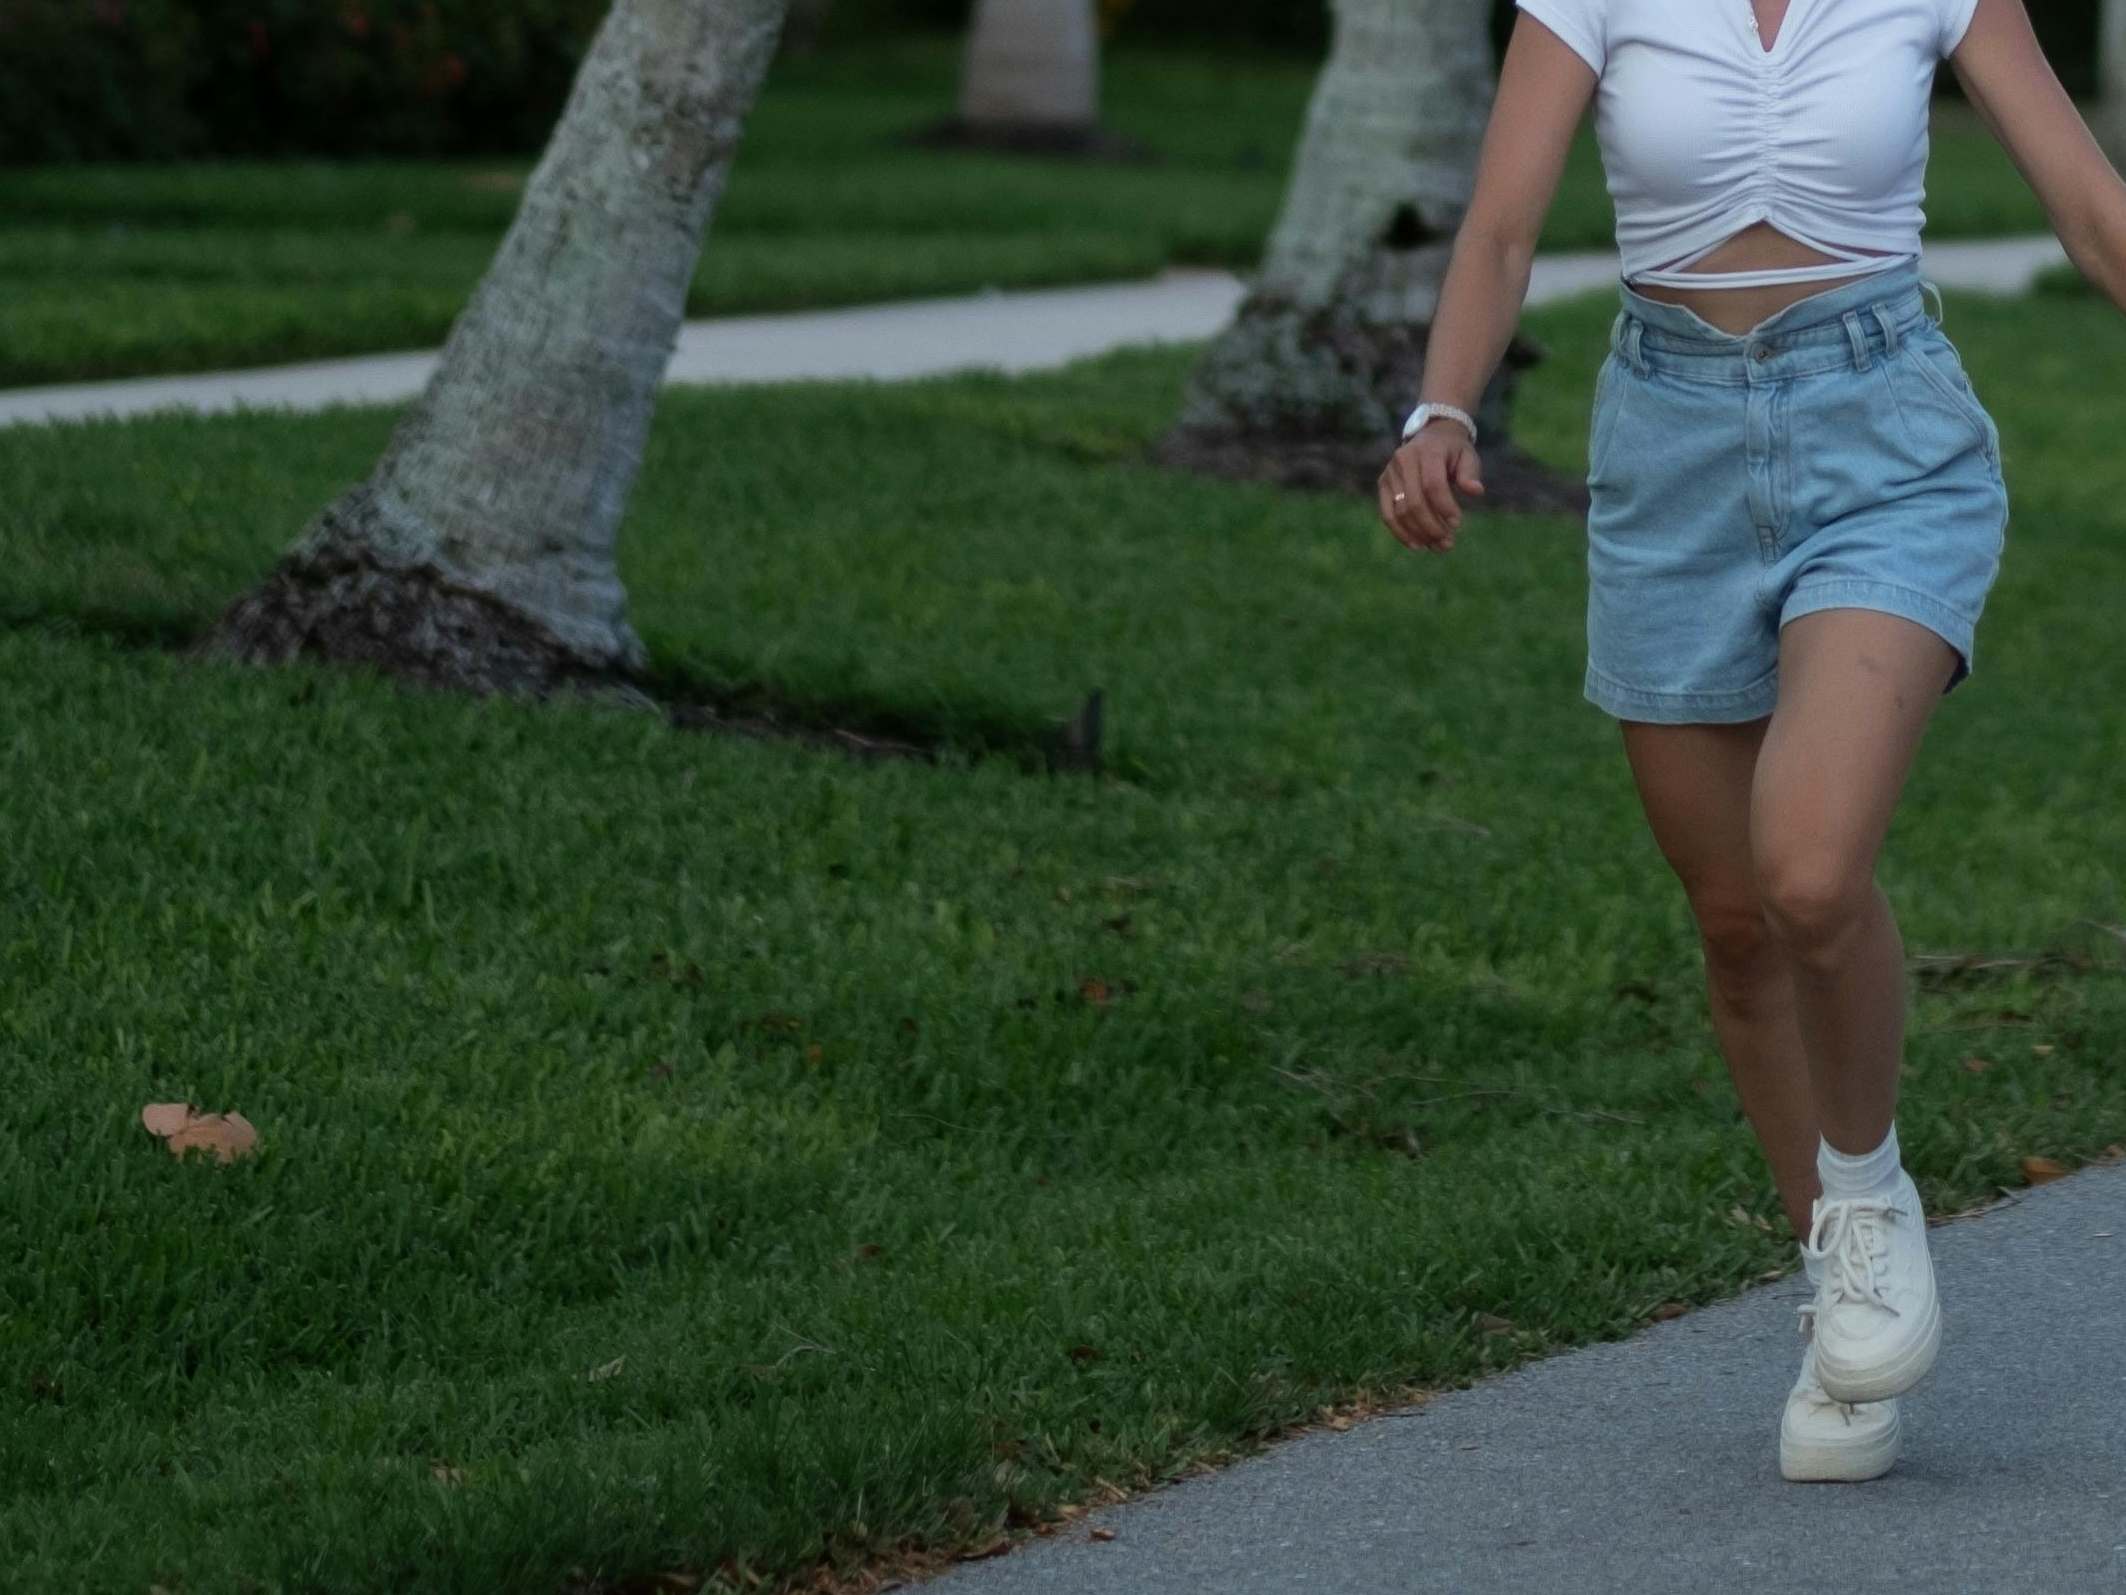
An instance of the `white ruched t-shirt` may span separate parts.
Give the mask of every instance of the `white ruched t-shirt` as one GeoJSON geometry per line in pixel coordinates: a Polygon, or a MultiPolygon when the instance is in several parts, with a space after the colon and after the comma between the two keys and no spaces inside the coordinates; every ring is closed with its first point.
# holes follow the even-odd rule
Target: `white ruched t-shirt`
{"type": "Polygon", "coordinates": [[[1792,0],[1770,50],[1764,49],[1751,0],[1515,0],[1596,71],[1595,121],[1627,283],[1746,286],[1864,275],[1918,255],[1929,141],[1929,102],[1938,63],[1956,50],[1977,0],[1792,0]],[[1682,270],[1758,220],[1833,258],[1814,265],[1753,271],[1701,273],[1682,270]]]}

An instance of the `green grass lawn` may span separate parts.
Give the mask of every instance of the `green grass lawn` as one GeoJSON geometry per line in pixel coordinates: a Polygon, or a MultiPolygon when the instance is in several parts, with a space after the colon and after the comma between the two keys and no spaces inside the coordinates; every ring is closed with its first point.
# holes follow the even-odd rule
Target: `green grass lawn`
{"type": "MultiPolygon", "coordinates": [[[[673,732],[632,713],[423,697],[345,673],[205,668],[153,646],[197,631],[385,441],[385,412],[0,431],[0,982],[11,1130],[0,1146],[0,1589],[532,1593],[684,1568],[774,1582],[822,1563],[982,1545],[1110,1482],[1137,1487],[1363,1395],[1457,1383],[1551,1349],[1631,1332],[1659,1302],[1714,1300],[1792,1258],[1710,1038],[1691,922],[1637,811],[1612,722],[1581,701],[1583,540],[1573,520],[1476,514],[1447,560],[1401,552],[1357,502],[1163,476],[1137,456],[1176,406],[1185,355],[1129,352],[1049,377],[674,395],[664,405],[623,550],[640,626],[669,674],[942,738],[941,761],[864,764],[788,745],[673,732]],[[136,1121],[144,1103],[185,1099],[254,1119],[262,1153],[230,1169],[173,1162],[136,1121]],[[1094,685],[1109,693],[1114,758],[1106,777],[1029,775],[1018,753],[1094,685]]],[[[1951,298],[1947,323],[2001,424],[2017,515],[1974,676],[1933,728],[1882,865],[1917,968],[1902,1140],[1930,1205],[1951,1211],[2017,1182],[2022,1155],[2083,1159],[2126,1135],[2126,836],[2116,599],[2126,578],[2126,397],[2086,378],[2126,359],[2126,325],[2094,301],[1951,298]]],[[[1558,357],[1525,383],[1528,440],[1576,469],[1610,302],[1599,295],[1531,318],[1558,357]]]]}
{"type": "MultiPolygon", "coordinates": [[[[1089,164],[922,150],[901,141],[954,104],[957,41],[914,39],[779,63],[753,123],[691,295],[699,316],[1137,276],[1179,263],[1248,267],[1275,220],[1314,65],[1285,57],[1122,48],[1106,64],[1107,119],[1159,157],[1143,165],[1089,164]]],[[[0,385],[192,370],[439,344],[513,212],[524,163],[371,163],[0,169],[0,385]]],[[[2042,230],[2045,217],[2002,152],[1960,103],[1940,106],[1929,210],[1935,237],[2042,230]]],[[[1584,128],[1543,240],[1548,249],[1606,246],[1613,220],[1591,136],[1584,128]]]]}

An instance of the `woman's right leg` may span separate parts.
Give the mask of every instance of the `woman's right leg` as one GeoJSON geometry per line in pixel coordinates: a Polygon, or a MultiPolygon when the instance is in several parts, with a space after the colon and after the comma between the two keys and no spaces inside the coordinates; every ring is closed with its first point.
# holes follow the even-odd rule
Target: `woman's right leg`
{"type": "Polygon", "coordinates": [[[1744,1112],[1759,1139],[1797,1239],[1809,1235],[1812,1202],[1820,1192],[1817,1164],[1819,1133],[1790,964],[1766,918],[1751,862],[1750,802],[1758,753],[1769,717],[1746,723],[1667,725],[1620,720],[1628,760],[1655,840],[1686,891],[1703,948],[1713,1027],[1744,1112]]]}
{"type": "MultiPolygon", "coordinates": [[[[1820,1134],[1813,1107],[1811,1076],[1800,1029],[1791,956],[1770,925],[1755,879],[1750,842],[1750,800],[1769,717],[1740,725],[1661,725],[1622,721],[1627,753],[1655,839],[1686,889],[1703,946],[1714,1027],[1742,1106],[1759,1138],[1797,1237],[1808,1237],[1812,1202],[1821,1190],[1815,1163],[1820,1134]]],[[[1780,1423],[1779,1468],[1785,1479],[1854,1481],[1878,1477],[1894,1465],[1900,1445],[1901,1415],[1896,1400],[1854,1406],[1833,1401],[1822,1387],[1811,1333],[1780,1423]]]]}

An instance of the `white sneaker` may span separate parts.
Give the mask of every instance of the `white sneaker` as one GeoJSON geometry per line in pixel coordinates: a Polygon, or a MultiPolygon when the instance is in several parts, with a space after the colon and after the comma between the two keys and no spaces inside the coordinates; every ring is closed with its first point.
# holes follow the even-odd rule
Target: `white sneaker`
{"type": "Polygon", "coordinates": [[[1921,1202],[1909,1175],[1900,1171],[1896,1186],[1883,1195],[1815,1202],[1806,1256],[1821,1269],[1811,1340],[1816,1372],[1826,1393],[1836,1401],[1859,1404],[1882,1402],[1909,1389],[1933,1366],[1941,1337],[1940,1313],[1921,1202]]]}
{"type": "Polygon", "coordinates": [[[1817,1305],[1812,1302],[1801,1307],[1803,1336],[1808,1339],[1800,1376],[1787,1399],[1780,1434],[1780,1471],[1785,1480],[1858,1482],[1878,1477],[1889,1471],[1897,1459],[1901,1438],[1901,1420],[1896,1400],[1856,1404],[1835,1401],[1824,1391],[1816,1372],[1816,1347],[1811,1328],[1817,1305]]]}

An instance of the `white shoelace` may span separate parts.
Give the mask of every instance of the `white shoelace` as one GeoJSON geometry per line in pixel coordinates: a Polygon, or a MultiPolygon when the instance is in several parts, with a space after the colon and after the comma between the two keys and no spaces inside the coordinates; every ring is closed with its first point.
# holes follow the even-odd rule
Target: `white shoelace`
{"type": "Polygon", "coordinates": [[[1887,1223],[1905,1216],[1891,1197],[1874,1196],[1823,1202],[1818,1210],[1805,1251],[1810,1260],[1823,1262],[1825,1289],[1822,1299],[1827,1307],[1848,1301],[1873,1304],[1897,1316],[1900,1312],[1885,1296],[1877,1275],[1888,1267],[1887,1223]]]}

